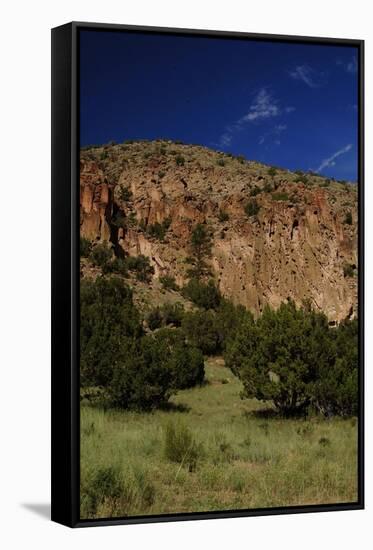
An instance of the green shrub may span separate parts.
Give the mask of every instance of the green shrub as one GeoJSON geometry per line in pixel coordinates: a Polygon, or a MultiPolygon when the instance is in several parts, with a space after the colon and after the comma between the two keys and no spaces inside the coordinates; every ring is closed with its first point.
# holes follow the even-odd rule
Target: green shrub
{"type": "Polygon", "coordinates": [[[271,400],[279,411],[285,415],[306,414],[310,405],[326,416],[357,414],[358,405],[358,320],[344,322],[338,328],[330,328],[326,316],[311,310],[309,306],[298,310],[292,301],[280,306],[276,312],[266,307],[261,317],[256,320],[248,316],[236,330],[235,335],[228,342],[225,356],[226,364],[241,380],[244,385],[243,396],[266,401],[271,400]]]}
{"type": "Polygon", "coordinates": [[[113,366],[113,375],[108,388],[109,397],[112,405],[126,409],[145,410],[151,410],[166,402],[175,391],[173,374],[166,359],[168,355],[167,345],[161,339],[157,339],[149,335],[128,344],[127,348],[113,366]]]}
{"type": "Polygon", "coordinates": [[[307,176],[301,172],[297,171],[296,174],[299,174],[297,178],[295,180],[296,183],[301,183],[305,185],[307,185],[309,182],[309,180],[307,176]]]}
{"type": "Polygon", "coordinates": [[[154,273],[154,267],[150,265],[150,261],[149,258],[143,255],[137,256],[129,256],[126,261],[128,269],[136,273],[136,277],[139,281],[146,282],[150,282],[154,273]]]}
{"type": "Polygon", "coordinates": [[[178,291],[180,287],[176,284],[175,277],[167,275],[165,275],[160,277],[159,276],[159,280],[162,285],[164,289],[178,291]]]}
{"type": "Polygon", "coordinates": [[[267,172],[269,176],[274,177],[277,173],[277,172],[276,168],[272,167],[270,167],[267,172]]]}
{"type": "Polygon", "coordinates": [[[157,307],[150,311],[150,312],[147,317],[147,323],[150,330],[155,330],[161,327],[163,323],[163,318],[159,307],[157,307]]]}
{"type": "Polygon", "coordinates": [[[218,217],[219,221],[223,223],[229,220],[229,214],[228,212],[221,209],[220,208],[218,215],[218,217]]]}
{"type": "Polygon", "coordinates": [[[171,422],[167,424],[165,431],[164,452],[165,457],[172,462],[179,463],[186,466],[194,470],[196,466],[197,460],[200,454],[200,449],[195,440],[190,429],[185,425],[180,423],[176,424],[171,422]]]}
{"type": "Polygon", "coordinates": [[[120,469],[112,466],[105,467],[101,467],[97,469],[87,486],[84,487],[82,498],[88,516],[95,516],[97,513],[98,507],[108,500],[111,501],[118,501],[122,496],[124,492],[124,484],[120,469]]]}
{"type": "Polygon", "coordinates": [[[357,319],[350,321],[345,321],[336,328],[330,329],[331,341],[330,347],[333,358],[332,367],[324,362],[318,362],[317,377],[314,388],[314,404],[319,411],[326,416],[340,415],[341,416],[349,416],[358,414],[359,401],[358,380],[358,367],[359,363],[358,352],[358,321],[357,319]]]}
{"type": "Polygon", "coordinates": [[[249,193],[251,197],[254,197],[261,193],[261,189],[259,187],[255,186],[252,189],[251,187],[250,193],[249,193]]]}
{"type": "Polygon", "coordinates": [[[268,182],[267,181],[263,187],[263,192],[267,193],[271,193],[273,191],[274,187],[268,182]]]}
{"type": "Polygon", "coordinates": [[[348,277],[354,277],[355,273],[355,269],[353,265],[349,264],[345,264],[343,268],[343,273],[345,278],[348,277]]]}
{"type": "Polygon", "coordinates": [[[187,258],[187,262],[191,264],[192,268],[188,270],[188,275],[191,277],[199,280],[209,275],[210,275],[210,269],[206,261],[211,257],[212,251],[212,238],[211,233],[207,227],[203,224],[199,223],[194,228],[191,234],[191,241],[190,246],[191,256],[187,258]]]}
{"type": "Polygon", "coordinates": [[[182,321],[184,314],[184,309],[182,305],[178,303],[174,304],[170,304],[166,303],[162,307],[158,306],[153,309],[148,315],[147,320],[148,325],[151,330],[159,329],[162,326],[173,325],[177,327],[181,326],[182,321]]]}
{"type": "Polygon", "coordinates": [[[352,225],[352,214],[350,210],[349,212],[347,212],[345,216],[344,221],[343,223],[347,225],[352,225]]]}
{"type": "Polygon", "coordinates": [[[185,160],[183,156],[182,155],[178,155],[175,157],[175,161],[178,166],[184,166],[185,162],[185,160]]]}
{"type": "Polygon", "coordinates": [[[212,311],[201,311],[189,312],[185,313],[182,323],[182,328],[186,335],[188,342],[200,350],[203,354],[212,355],[221,352],[221,343],[219,329],[216,314],[212,311]]]}
{"type": "Polygon", "coordinates": [[[105,278],[99,277],[94,280],[82,280],[80,287],[80,369],[82,386],[106,386],[112,378],[113,366],[119,359],[123,349],[127,344],[127,340],[140,337],[142,330],[138,312],[133,303],[131,289],[116,277],[105,278]]]}
{"type": "Polygon", "coordinates": [[[127,202],[131,200],[133,196],[133,194],[131,190],[127,187],[121,187],[119,191],[119,197],[123,202],[127,202]]]}
{"type": "Polygon", "coordinates": [[[162,223],[156,222],[153,224],[148,225],[146,229],[147,233],[152,237],[157,239],[161,241],[163,241],[169,228],[171,224],[171,220],[167,217],[162,223]]]}
{"type": "Polygon", "coordinates": [[[91,241],[83,237],[80,237],[80,256],[83,257],[89,257],[91,251],[92,245],[91,241]]]}
{"type": "Polygon", "coordinates": [[[241,325],[245,320],[253,318],[251,312],[241,305],[235,305],[230,301],[225,299],[221,299],[219,306],[216,311],[216,325],[219,336],[219,345],[222,350],[224,350],[231,339],[235,337],[236,333],[241,325]]]}
{"type": "Polygon", "coordinates": [[[124,259],[115,257],[113,260],[108,262],[103,265],[102,270],[103,274],[113,273],[121,275],[125,277],[129,276],[128,275],[127,263],[124,259]]]}
{"type": "Polygon", "coordinates": [[[316,370],[318,364],[325,364],[331,367],[334,358],[330,344],[330,331],[327,319],[323,314],[318,314],[310,310],[297,309],[293,302],[283,304],[275,311],[266,306],[261,317],[256,321],[248,317],[237,331],[235,338],[228,343],[226,354],[226,364],[242,381],[244,388],[244,396],[261,400],[272,400],[276,408],[285,415],[293,415],[307,409],[313,399],[314,384],[317,378],[316,370]]]}
{"type": "Polygon", "coordinates": [[[289,200],[289,196],[288,193],[284,192],[279,192],[277,193],[273,193],[272,195],[272,199],[275,201],[287,201],[289,200]]]}
{"type": "Polygon", "coordinates": [[[252,200],[246,204],[244,208],[245,212],[248,217],[256,216],[259,212],[260,211],[260,207],[256,200],[252,200]]]}
{"type": "Polygon", "coordinates": [[[90,256],[92,263],[96,266],[103,268],[107,262],[109,262],[112,257],[112,251],[107,242],[103,242],[98,244],[93,247],[90,256]]]}
{"type": "Polygon", "coordinates": [[[185,389],[193,387],[203,382],[205,373],[204,366],[204,360],[202,352],[194,346],[192,342],[186,340],[185,332],[179,329],[162,328],[156,333],[155,338],[165,344],[167,348],[167,361],[168,367],[172,373],[173,385],[174,389],[185,389]]]}
{"type": "Polygon", "coordinates": [[[218,289],[215,285],[214,281],[211,280],[207,283],[203,283],[197,279],[193,278],[188,281],[187,285],[183,287],[183,295],[189,299],[199,307],[206,309],[215,309],[220,305],[221,295],[218,289]]]}
{"type": "Polygon", "coordinates": [[[327,179],[323,181],[320,185],[320,187],[329,187],[331,183],[331,180],[329,179],[327,179]]]}

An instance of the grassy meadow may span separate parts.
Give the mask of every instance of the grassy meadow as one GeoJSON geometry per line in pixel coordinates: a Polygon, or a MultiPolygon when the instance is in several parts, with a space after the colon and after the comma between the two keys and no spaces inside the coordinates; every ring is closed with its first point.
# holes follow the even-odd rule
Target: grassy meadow
{"type": "Polygon", "coordinates": [[[263,404],[255,400],[240,400],[241,383],[225,366],[221,358],[209,358],[206,362],[206,381],[202,386],[180,391],[171,399],[167,409],[144,413],[102,408],[82,401],[81,408],[81,518],[176,513],[350,502],[357,500],[357,419],[310,417],[306,419],[285,419],[274,415],[270,405],[263,411],[263,404]]]}

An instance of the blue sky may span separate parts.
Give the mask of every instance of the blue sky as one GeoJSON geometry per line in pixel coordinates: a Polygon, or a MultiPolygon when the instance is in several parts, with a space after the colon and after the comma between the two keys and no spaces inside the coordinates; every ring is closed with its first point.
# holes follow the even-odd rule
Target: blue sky
{"type": "Polygon", "coordinates": [[[80,42],[80,87],[81,145],[100,144],[113,140],[165,138],[203,145],[235,154],[243,154],[246,158],[291,169],[312,170],[327,176],[353,181],[357,180],[358,138],[358,94],[357,49],[353,47],[223,39],[189,36],[157,35],[138,33],[81,30],[80,42]]]}

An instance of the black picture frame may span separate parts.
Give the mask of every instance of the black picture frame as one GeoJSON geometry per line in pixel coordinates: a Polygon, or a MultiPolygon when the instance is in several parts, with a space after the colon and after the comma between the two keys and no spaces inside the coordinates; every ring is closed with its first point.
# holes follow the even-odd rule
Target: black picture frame
{"type": "Polygon", "coordinates": [[[323,38],[215,31],[72,22],[52,29],[52,250],[52,461],[51,476],[52,520],[70,527],[75,527],[188,520],[282,514],[363,509],[364,505],[364,41],[338,38],[323,38]],[[296,506],[274,508],[174,514],[83,520],[79,516],[80,445],[79,384],[79,199],[79,33],[81,29],[118,32],[170,34],[181,36],[200,36],[235,39],[259,40],[300,44],[330,44],[356,47],[358,51],[359,113],[358,130],[359,160],[358,175],[358,244],[359,264],[358,268],[359,346],[360,373],[359,378],[358,481],[358,501],[350,503],[296,506]]]}

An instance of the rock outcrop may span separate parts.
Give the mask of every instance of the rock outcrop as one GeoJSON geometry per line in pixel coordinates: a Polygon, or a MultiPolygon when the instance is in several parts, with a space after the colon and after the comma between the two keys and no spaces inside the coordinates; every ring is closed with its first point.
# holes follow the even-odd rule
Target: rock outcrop
{"type": "Polygon", "coordinates": [[[154,267],[156,278],[165,274],[174,276],[179,285],[185,284],[191,232],[197,223],[206,223],[214,236],[211,263],[216,281],[223,295],[246,306],[258,315],[266,304],[276,307],[289,298],[300,304],[306,300],[327,315],[331,323],[356,315],[357,293],[357,193],[355,185],[330,181],[316,175],[301,175],[232,157],[206,148],[160,141],[113,145],[81,151],[80,195],[81,199],[81,235],[93,241],[111,241],[116,254],[147,255],[154,267]],[[167,221],[167,231],[164,240],[155,238],[149,228],[167,221]],[[255,202],[259,211],[254,215],[248,215],[246,205],[255,202]]]}

